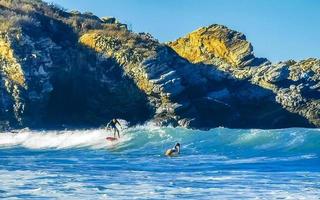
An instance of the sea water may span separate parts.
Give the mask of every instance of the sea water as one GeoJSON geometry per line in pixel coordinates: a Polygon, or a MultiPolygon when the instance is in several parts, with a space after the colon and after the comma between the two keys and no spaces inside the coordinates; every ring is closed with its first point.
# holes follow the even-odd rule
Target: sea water
{"type": "Polygon", "coordinates": [[[33,131],[24,129],[14,133],[0,133],[0,198],[7,199],[139,199],[303,199],[309,200],[320,199],[320,130],[295,128],[274,130],[239,129],[216,128],[209,131],[191,130],[180,128],[162,128],[150,125],[146,125],[126,129],[122,133],[121,139],[115,142],[107,141],[105,137],[113,135],[102,129],[50,131],[33,131]],[[164,153],[166,149],[173,147],[176,142],[181,143],[181,154],[176,157],[165,157],[164,153]]]}

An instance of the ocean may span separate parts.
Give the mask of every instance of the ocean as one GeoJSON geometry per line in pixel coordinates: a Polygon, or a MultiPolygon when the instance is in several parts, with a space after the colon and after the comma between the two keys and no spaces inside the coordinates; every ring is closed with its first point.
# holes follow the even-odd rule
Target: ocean
{"type": "Polygon", "coordinates": [[[297,128],[270,130],[216,128],[209,131],[193,130],[181,128],[159,127],[150,124],[128,128],[122,131],[120,140],[113,142],[104,139],[112,134],[102,129],[60,130],[55,131],[35,130],[22,129],[14,133],[6,132],[0,133],[0,198],[7,199],[152,199],[281,199],[320,199],[320,129],[309,129],[297,128]],[[181,144],[181,152],[179,156],[173,157],[163,156],[166,149],[172,148],[177,141],[181,144]]]}

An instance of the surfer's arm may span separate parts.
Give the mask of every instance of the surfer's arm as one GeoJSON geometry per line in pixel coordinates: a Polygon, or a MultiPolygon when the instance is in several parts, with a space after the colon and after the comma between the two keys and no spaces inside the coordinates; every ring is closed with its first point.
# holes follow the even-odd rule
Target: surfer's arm
{"type": "Polygon", "coordinates": [[[122,130],[122,127],[119,121],[117,120],[116,122],[121,128],[122,130]]]}
{"type": "Polygon", "coordinates": [[[105,129],[111,128],[110,127],[111,122],[109,122],[105,127],[105,129]]]}

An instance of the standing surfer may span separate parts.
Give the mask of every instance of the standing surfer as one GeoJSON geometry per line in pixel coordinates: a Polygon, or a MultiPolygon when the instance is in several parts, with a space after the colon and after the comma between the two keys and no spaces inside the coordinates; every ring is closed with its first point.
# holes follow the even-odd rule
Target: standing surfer
{"type": "Polygon", "coordinates": [[[117,126],[116,127],[117,123],[122,129],[122,127],[119,121],[115,118],[114,118],[107,124],[106,128],[109,129],[110,129],[114,131],[114,138],[116,138],[116,132],[118,136],[119,139],[120,137],[120,132],[117,126]]]}

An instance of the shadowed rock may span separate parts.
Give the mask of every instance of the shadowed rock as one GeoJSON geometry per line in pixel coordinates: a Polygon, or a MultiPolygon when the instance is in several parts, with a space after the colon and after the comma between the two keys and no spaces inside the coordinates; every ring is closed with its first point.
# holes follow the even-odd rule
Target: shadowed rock
{"type": "Polygon", "coordinates": [[[162,45],[148,33],[133,33],[115,19],[101,19],[91,13],[67,12],[58,7],[39,1],[14,0],[10,1],[0,0],[0,20],[2,24],[0,38],[0,98],[1,126],[22,126],[41,127],[69,125],[86,126],[98,126],[113,117],[123,118],[134,124],[151,120],[161,125],[168,125],[207,129],[219,126],[239,128],[279,128],[295,126],[311,127],[320,126],[319,119],[319,60],[311,59],[299,62],[291,61],[273,64],[266,59],[254,57],[252,47],[243,34],[231,30],[224,26],[216,25],[202,28],[174,42],[162,45]]]}

